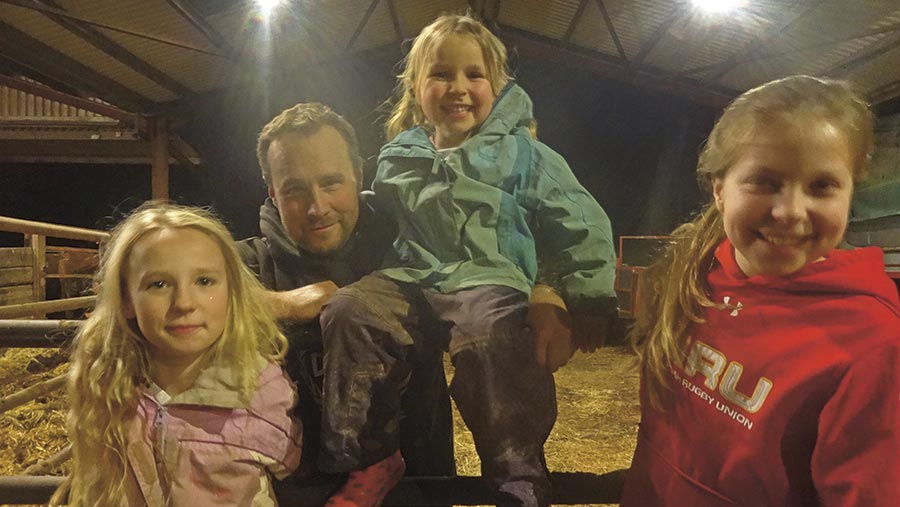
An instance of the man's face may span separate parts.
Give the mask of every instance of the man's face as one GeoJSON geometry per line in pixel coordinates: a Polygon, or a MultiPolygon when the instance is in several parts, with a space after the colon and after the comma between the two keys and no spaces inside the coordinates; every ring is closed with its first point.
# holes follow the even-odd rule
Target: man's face
{"type": "Polygon", "coordinates": [[[350,157],[346,142],[335,128],[325,125],[313,134],[290,132],[280,135],[271,143],[266,157],[271,171],[271,185],[268,192],[278,209],[286,232],[299,248],[315,254],[330,254],[341,248],[351,235],[359,216],[359,206],[358,193],[361,189],[361,182],[357,179],[354,164],[350,157]]]}

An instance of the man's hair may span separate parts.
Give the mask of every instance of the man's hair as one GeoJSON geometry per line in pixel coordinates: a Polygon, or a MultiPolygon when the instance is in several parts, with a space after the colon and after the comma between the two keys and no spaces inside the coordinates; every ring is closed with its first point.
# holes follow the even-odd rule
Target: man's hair
{"type": "Polygon", "coordinates": [[[263,178],[267,185],[271,186],[271,169],[268,164],[267,156],[270,144],[281,135],[290,132],[295,132],[305,136],[310,136],[316,133],[324,126],[329,126],[335,129],[343,138],[347,144],[348,156],[354,166],[358,180],[361,181],[362,159],[359,154],[359,148],[357,138],[353,127],[341,116],[324,104],[314,103],[299,103],[283,111],[266,125],[259,134],[257,146],[257,155],[263,178]]]}

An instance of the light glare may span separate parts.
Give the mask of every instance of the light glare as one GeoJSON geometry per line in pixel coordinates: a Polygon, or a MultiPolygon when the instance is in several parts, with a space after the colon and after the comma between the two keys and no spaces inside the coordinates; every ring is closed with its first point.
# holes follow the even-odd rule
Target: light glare
{"type": "Polygon", "coordinates": [[[284,2],[284,0],[255,0],[257,7],[258,12],[263,19],[268,20],[270,17],[272,12],[284,2]]]}
{"type": "Polygon", "coordinates": [[[693,4],[697,7],[707,12],[714,13],[723,13],[728,12],[737,8],[744,4],[746,0],[692,0],[693,4]]]}

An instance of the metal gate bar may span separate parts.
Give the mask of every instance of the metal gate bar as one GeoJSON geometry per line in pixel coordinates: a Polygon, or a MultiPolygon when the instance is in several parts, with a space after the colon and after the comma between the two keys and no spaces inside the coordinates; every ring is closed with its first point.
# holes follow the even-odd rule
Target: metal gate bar
{"type": "MultiPolygon", "coordinates": [[[[492,505],[502,498],[480,477],[461,476],[457,477],[406,477],[386,496],[383,506],[388,507],[433,507],[453,505],[492,505]]],[[[551,472],[551,481],[553,485],[552,503],[560,505],[587,504],[617,504],[620,498],[626,470],[618,470],[604,474],[597,474],[578,472],[551,472]]],[[[14,505],[46,503],[52,494],[63,481],[63,477],[47,476],[0,476],[0,503],[14,505]]],[[[282,507],[303,507],[321,505],[341,484],[332,482],[302,488],[280,487],[283,497],[295,499],[282,502],[282,507]]]]}

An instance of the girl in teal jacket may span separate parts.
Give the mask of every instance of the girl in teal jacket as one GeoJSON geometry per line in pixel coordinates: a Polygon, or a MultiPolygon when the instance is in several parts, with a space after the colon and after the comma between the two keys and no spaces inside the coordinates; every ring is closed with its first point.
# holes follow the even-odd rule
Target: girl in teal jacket
{"type": "Polygon", "coordinates": [[[528,331],[528,299],[537,276],[537,257],[571,312],[576,341],[585,350],[595,348],[614,311],[614,255],[609,220],[592,196],[579,184],[561,156],[533,138],[529,128],[533,123],[530,98],[507,75],[505,47],[483,25],[468,16],[442,15],[420,33],[406,59],[398,87],[400,98],[387,125],[389,143],[380,151],[374,193],[396,217],[400,231],[382,269],[338,291],[321,314],[325,345],[325,377],[322,467],[335,472],[351,472],[347,485],[332,498],[332,506],[376,506],[403,473],[403,461],[397,450],[399,409],[384,421],[384,407],[398,407],[411,372],[410,358],[439,348],[449,351],[456,371],[450,389],[461,414],[473,435],[484,475],[498,489],[498,505],[549,505],[549,486],[542,447],[557,417],[553,374],[537,364],[534,339],[528,331]],[[423,335],[424,328],[443,332],[423,335]]]}

